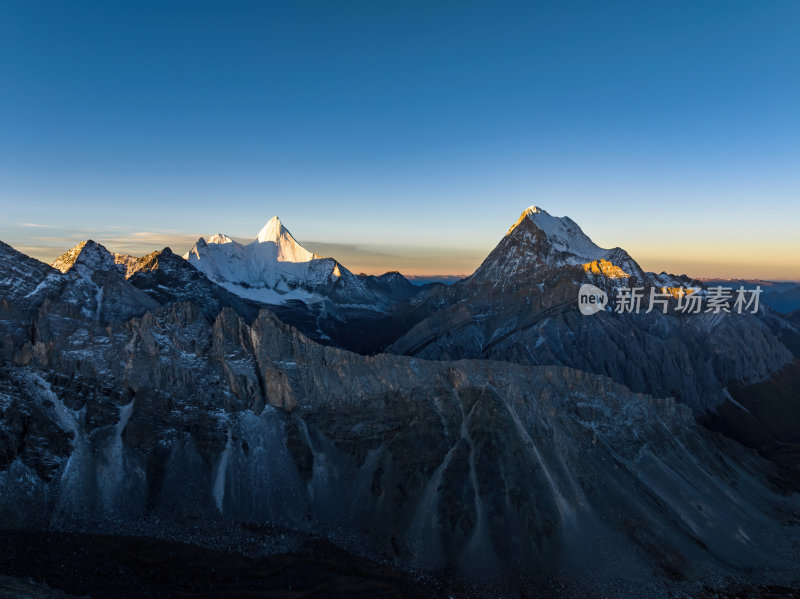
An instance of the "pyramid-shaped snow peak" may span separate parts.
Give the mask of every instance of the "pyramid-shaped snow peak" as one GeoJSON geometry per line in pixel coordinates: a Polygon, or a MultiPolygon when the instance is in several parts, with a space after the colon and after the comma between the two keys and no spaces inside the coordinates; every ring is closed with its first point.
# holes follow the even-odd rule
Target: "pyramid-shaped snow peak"
{"type": "Polygon", "coordinates": [[[256,239],[255,244],[274,244],[277,249],[276,257],[278,261],[289,262],[308,262],[315,259],[319,259],[321,257],[302,247],[295,239],[289,231],[282,223],[278,217],[274,215],[264,226],[259,232],[256,239]]]}

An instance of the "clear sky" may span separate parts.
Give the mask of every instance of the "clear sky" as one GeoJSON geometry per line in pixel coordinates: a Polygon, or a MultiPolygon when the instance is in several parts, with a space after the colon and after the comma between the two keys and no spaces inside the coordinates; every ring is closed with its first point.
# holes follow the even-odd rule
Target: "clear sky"
{"type": "Polygon", "coordinates": [[[276,213],[307,248],[336,257],[352,270],[466,274],[472,271],[528,205],[537,204],[555,215],[570,215],[601,247],[623,246],[648,269],[703,275],[800,279],[800,1],[668,0],[617,2],[393,1],[136,2],[3,0],[0,4],[0,239],[46,261],[88,236],[115,250],[142,254],[165,245],[184,253],[196,237],[218,232],[249,239],[276,213]]]}

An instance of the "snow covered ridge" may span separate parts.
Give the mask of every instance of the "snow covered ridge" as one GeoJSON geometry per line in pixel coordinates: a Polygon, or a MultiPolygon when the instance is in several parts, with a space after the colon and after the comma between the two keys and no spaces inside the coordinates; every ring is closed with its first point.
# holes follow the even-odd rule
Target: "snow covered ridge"
{"type": "Polygon", "coordinates": [[[383,309],[393,302],[362,277],[356,276],[334,259],[320,256],[302,247],[276,215],[267,222],[250,244],[243,244],[222,233],[214,234],[207,239],[201,238],[183,258],[214,282],[240,297],[269,304],[278,304],[298,300],[308,304],[332,300],[337,304],[362,306],[367,309],[383,309]]]}
{"type": "Polygon", "coordinates": [[[253,295],[253,290],[263,289],[287,294],[298,286],[318,285],[332,282],[341,275],[336,260],[322,258],[302,247],[283,225],[278,217],[273,217],[259,232],[255,240],[249,244],[244,245],[221,233],[210,236],[207,240],[202,237],[184,257],[191,264],[212,280],[241,295],[253,295]]]}

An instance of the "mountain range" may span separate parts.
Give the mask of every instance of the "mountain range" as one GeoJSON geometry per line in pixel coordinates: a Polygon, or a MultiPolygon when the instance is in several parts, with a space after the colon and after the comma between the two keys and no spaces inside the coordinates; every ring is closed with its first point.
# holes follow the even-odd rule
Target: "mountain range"
{"type": "MultiPolygon", "coordinates": [[[[756,313],[680,313],[671,294],[668,311],[617,312],[610,306],[589,317],[578,311],[578,290],[588,283],[612,297],[625,288],[642,287],[645,295],[683,288],[707,298],[712,285],[680,275],[646,272],[623,248],[601,249],[568,217],[554,217],[535,205],[523,213],[473,275],[451,284],[414,285],[397,272],[378,277],[353,274],[337,261],[305,250],[275,217],[245,246],[220,233],[198,241],[183,258],[167,248],[140,258],[112,253],[92,240],[79,244],[48,266],[0,242],[0,527],[163,537],[169,532],[207,547],[231,538],[231,526],[278,526],[292,534],[320,536],[347,550],[408,572],[470,582],[476,592],[515,595],[537,588],[575,596],[667,596],[671,593],[729,592],[732,587],[800,589],[797,567],[800,557],[800,321],[764,306],[756,313]],[[190,534],[203,521],[204,535],[190,534]]],[[[270,540],[260,549],[262,558],[290,550],[270,540]]]]}

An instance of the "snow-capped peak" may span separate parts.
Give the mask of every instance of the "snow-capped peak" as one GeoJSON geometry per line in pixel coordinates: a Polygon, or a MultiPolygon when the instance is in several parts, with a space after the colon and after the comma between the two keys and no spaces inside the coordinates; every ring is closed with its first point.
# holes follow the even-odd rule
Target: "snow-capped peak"
{"type": "Polygon", "coordinates": [[[286,227],[284,227],[279,218],[275,216],[266,223],[259,233],[254,243],[259,244],[270,243],[275,245],[277,249],[277,260],[287,262],[308,262],[315,259],[319,259],[321,257],[302,247],[294,238],[286,227]]]}
{"type": "Polygon", "coordinates": [[[533,205],[529,207],[523,212],[524,215],[533,214],[539,214],[539,213],[550,216],[549,215],[549,213],[545,210],[535,205],[533,205]]]}
{"type": "Polygon", "coordinates": [[[262,228],[259,232],[256,239],[259,242],[277,242],[284,232],[289,233],[287,229],[283,225],[279,217],[274,215],[262,228]]]}
{"type": "Polygon", "coordinates": [[[532,222],[546,237],[550,243],[556,250],[569,253],[586,262],[596,260],[603,257],[607,251],[596,245],[570,217],[554,217],[542,208],[534,205],[526,209],[515,224],[509,230],[509,234],[517,228],[526,219],[532,222]]]}
{"type": "Polygon", "coordinates": [[[205,241],[210,244],[222,244],[233,243],[233,241],[230,237],[226,235],[221,233],[216,234],[212,235],[205,241]]]}
{"type": "Polygon", "coordinates": [[[531,277],[548,277],[553,269],[568,267],[581,267],[588,276],[596,276],[608,279],[629,279],[633,277],[639,281],[645,281],[646,277],[640,266],[622,248],[604,249],[594,243],[573,220],[567,217],[555,217],[536,205],[526,209],[497,246],[469,279],[477,284],[490,284],[494,286],[505,286],[510,281],[530,283],[531,277]]]}

